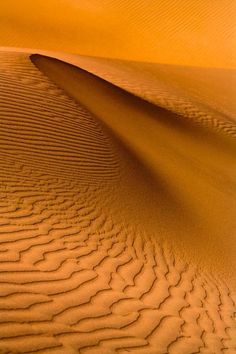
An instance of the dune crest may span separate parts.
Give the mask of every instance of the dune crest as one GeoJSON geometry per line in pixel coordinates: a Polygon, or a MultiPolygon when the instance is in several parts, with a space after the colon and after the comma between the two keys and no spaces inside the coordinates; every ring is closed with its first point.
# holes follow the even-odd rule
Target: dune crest
{"type": "MultiPolygon", "coordinates": [[[[59,61],[41,56],[30,56],[34,63],[49,77],[109,127],[134,154],[138,157],[139,161],[152,170],[156,177],[157,184],[161,184],[160,188],[165,196],[169,198],[164,213],[173,208],[181,214],[181,228],[191,228],[180,236],[179,225],[172,221],[168,222],[174,229],[177,236],[177,242],[184,240],[201,255],[202,251],[208,254],[210,249],[214,261],[217,257],[220,264],[225,263],[225,253],[230,249],[235,252],[234,234],[235,224],[234,220],[236,187],[235,183],[236,171],[234,164],[236,151],[234,138],[231,130],[225,135],[214,130],[210,120],[205,128],[206,122],[202,120],[201,106],[196,108],[196,120],[176,114],[138,99],[114,86],[82,70],[59,61]],[[189,237],[188,232],[195,234],[198,241],[194,242],[194,237],[189,237]],[[222,225],[221,218],[223,214],[227,221],[222,225]],[[229,204],[232,214],[226,209],[229,204]],[[211,240],[214,233],[214,242],[211,240]]],[[[178,100],[171,110],[178,112],[181,105],[178,100]]],[[[137,87],[142,87],[142,81],[137,81],[137,87]]],[[[231,269],[231,262],[228,269],[231,269]]]]}
{"type": "MultiPolygon", "coordinates": [[[[236,345],[235,306],[235,287],[231,269],[235,269],[234,215],[235,209],[235,144],[231,132],[222,133],[211,125],[199,124],[180,115],[178,111],[168,110],[133,94],[138,94],[136,88],[119,88],[92,74],[57,60],[27,54],[1,52],[0,57],[1,72],[0,179],[0,350],[4,353],[86,353],[93,354],[134,353],[147,354],[234,353],[236,345]]],[[[117,75],[114,71],[114,84],[118,85],[117,75]]],[[[225,121],[234,124],[229,114],[225,121]]],[[[112,72],[108,67],[106,75],[111,76],[112,72]]]]}

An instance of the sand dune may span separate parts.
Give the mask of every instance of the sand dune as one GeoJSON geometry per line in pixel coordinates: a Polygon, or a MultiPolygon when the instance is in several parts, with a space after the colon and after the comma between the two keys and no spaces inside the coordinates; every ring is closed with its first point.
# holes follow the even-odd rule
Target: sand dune
{"type": "MultiPolygon", "coordinates": [[[[235,120],[236,110],[235,97],[236,71],[232,69],[191,67],[176,65],[167,65],[163,64],[139,62],[124,60],[119,60],[60,54],[57,57],[96,75],[117,86],[154,104],[172,111],[197,122],[204,123],[207,127],[211,124],[214,129],[218,127],[220,131],[225,130],[235,134],[235,120]]],[[[51,56],[55,57],[55,53],[51,53],[51,56]]],[[[50,52],[46,53],[50,56],[50,52]]]]}
{"type": "MultiPolygon", "coordinates": [[[[169,109],[169,101],[172,101],[171,111],[147,103],[83,71],[55,60],[32,55],[31,60],[54,81],[60,85],[73,97],[83,104],[106,124],[138,158],[145,165],[155,174],[155,178],[160,190],[164,191],[163,195],[169,201],[162,201],[168,216],[164,223],[164,229],[167,225],[172,225],[177,236],[176,242],[185,240],[184,247],[187,241],[199,258],[203,250],[207,255],[209,261],[209,248],[215,263],[216,254],[220,264],[225,263],[225,254],[229,249],[235,252],[234,234],[235,224],[234,220],[235,204],[234,200],[235,190],[235,145],[233,135],[235,125],[224,118],[215,125],[217,119],[214,115],[214,110],[208,108],[211,114],[207,120],[200,104],[195,104],[194,116],[179,99],[172,99],[172,92],[162,90],[166,103],[165,107],[169,109]],[[187,228],[181,237],[178,229],[180,225],[169,219],[168,211],[174,208],[181,217],[181,228],[187,228]],[[223,214],[227,221],[223,225],[221,219],[223,214]],[[196,234],[196,242],[194,236],[189,237],[189,233],[196,234]],[[232,215],[230,211],[224,212],[229,206],[232,211],[232,215]],[[181,116],[173,112],[184,112],[181,116]],[[211,241],[214,234],[214,242],[211,241]],[[96,96],[96,100],[92,98],[96,96]],[[226,127],[230,127],[227,131],[226,127]]],[[[152,82],[149,77],[149,87],[146,83],[146,91],[152,93],[152,88],[157,81],[152,82]]],[[[143,88],[143,80],[136,77],[136,87],[143,88]]],[[[123,77],[115,72],[113,81],[117,81],[114,77],[123,77]]],[[[231,269],[231,256],[230,261],[229,269],[231,269]]],[[[137,91],[133,87],[131,91],[137,91]]],[[[158,99],[152,101],[158,103],[158,99]]],[[[134,74],[130,77],[134,78],[134,74]]]]}
{"type": "Polygon", "coordinates": [[[7,0],[0,3],[1,20],[0,25],[0,43],[4,46],[9,46],[35,48],[111,58],[115,58],[162,63],[213,67],[236,68],[236,51],[235,47],[236,35],[235,29],[236,13],[235,0],[199,0],[195,1],[187,0],[108,0],[91,0],[87,1],[71,0],[33,0],[7,0]]]}
{"type": "Polygon", "coordinates": [[[228,71],[210,71],[208,85],[203,85],[196,77],[203,71],[192,69],[183,75],[182,68],[155,66],[150,70],[150,65],[79,57],[80,68],[44,56],[4,51],[0,55],[1,74],[0,175],[0,352],[7,353],[87,353],[193,354],[234,353],[236,348],[235,301],[235,170],[234,109],[229,94],[224,101],[220,100],[221,91],[211,92],[211,82],[218,82],[219,75],[228,83],[228,71]],[[186,83],[190,76],[196,78],[189,87],[186,83]]]}

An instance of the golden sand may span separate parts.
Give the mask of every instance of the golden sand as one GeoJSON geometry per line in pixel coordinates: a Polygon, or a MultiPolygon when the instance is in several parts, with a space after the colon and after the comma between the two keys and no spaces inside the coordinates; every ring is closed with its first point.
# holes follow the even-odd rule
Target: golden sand
{"type": "MultiPolygon", "coordinates": [[[[162,353],[208,353],[233,352],[235,345],[234,297],[235,211],[235,149],[233,129],[219,131],[219,122],[227,127],[231,117],[223,119],[220,110],[217,124],[202,122],[204,115],[203,106],[194,106],[199,115],[192,119],[187,109],[185,116],[178,113],[182,101],[176,103],[176,111],[162,108],[130,93],[84,70],[46,56],[1,52],[1,111],[1,253],[0,348],[6,353],[29,353],[37,351],[44,353],[107,353],[124,352],[153,354],[162,353]]],[[[137,86],[132,85],[133,92],[143,84],[136,76],[137,86]]],[[[171,93],[163,90],[163,97],[172,97],[171,93]]]]}
{"type": "Polygon", "coordinates": [[[163,63],[212,67],[219,67],[236,68],[236,51],[235,47],[236,37],[235,25],[236,21],[236,8],[234,0],[120,0],[1,0],[0,5],[0,46],[7,46],[34,48],[105,57],[163,63]]]}
{"type": "Polygon", "coordinates": [[[236,354],[236,260],[236,217],[236,125],[234,24],[236,8],[231,0],[216,1],[132,1],[114,0],[110,1],[22,0],[1,1],[0,49],[0,353],[107,354],[236,354]]]}

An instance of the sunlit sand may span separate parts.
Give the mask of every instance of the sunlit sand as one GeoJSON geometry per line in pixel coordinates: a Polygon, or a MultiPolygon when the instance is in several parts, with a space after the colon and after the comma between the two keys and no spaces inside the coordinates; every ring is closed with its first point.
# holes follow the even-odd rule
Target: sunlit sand
{"type": "MultiPolygon", "coordinates": [[[[201,38],[198,18],[190,24],[187,1],[182,2],[183,10],[178,9],[179,1],[157,4],[128,6],[119,1],[97,4],[95,0],[83,7],[70,0],[70,6],[51,0],[44,3],[22,1],[21,7],[9,8],[15,1],[0,5],[6,16],[1,27],[5,32],[5,38],[0,43],[0,328],[0,353],[170,354],[232,354],[236,352],[235,291],[236,217],[236,122],[236,109],[234,89],[236,81],[233,56],[227,58],[227,51],[233,37],[228,34],[232,24],[233,7],[230,1],[214,4],[211,10],[216,20],[215,29],[221,28],[219,10],[226,19],[225,28],[213,44],[213,32],[206,33],[210,44],[205,57],[197,42],[192,45],[192,57],[184,54],[180,39],[176,44],[180,49],[174,57],[167,47],[179,36],[185,25],[195,38],[201,38]],[[133,18],[130,30],[120,27],[120,37],[128,32],[129,50],[113,48],[111,37],[104,43],[97,38],[89,39],[94,30],[89,21],[99,12],[100,17],[93,27],[101,25],[101,32],[110,27],[110,37],[115,36],[123,5],[127,11],[124,21],[133,18]],[[157,33],[156,19],[147,17],[147,10],[170,14],[169,29],[175,28],[181,15],[182,30],[168,37],[162,20],[159,35],[162,50],[159,56],[146,50],[157,33]],[[78,8],[85,14],[81,19],[81,38],[68,39],[78,17],[78,8]],[[131,33],[138,35],[141,23],[145,27],[139,43],[143,53],[133,44],[131,33]],[[60,42],[58,32],[48,33],[49,23],[55,29],[59,24],[65,29],[60,42]],[[29,14],[42,31],[29,33],[29,14]],[[212,57],[221,42],[226,44],[217,58],[212,57]],[[13,18],[19,33],[8,26],[7,18],[13,18]],[[146,48],[145,39],[149,32],[150,38],[146,48]],[[42,4],[38,14],[32,10],[42,4]],[[58,17],[53,16],[52,8],[58,11],[58,17]]],[[[192,5],[189,11],[202,10],[202,20],[209,14],[210,3],[201,1],[198,6],[192,5]]]]}

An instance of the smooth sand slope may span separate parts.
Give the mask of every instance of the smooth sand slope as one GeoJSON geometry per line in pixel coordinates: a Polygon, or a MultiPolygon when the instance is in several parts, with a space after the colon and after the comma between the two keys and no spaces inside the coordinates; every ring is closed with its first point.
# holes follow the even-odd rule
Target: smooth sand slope
{"type": "Polygon", "coordinates": [[[163,63],[213,67],[236,68],[236,27],[236,11],[235,0],[113,0],[10,0],[2,1],[0,3],[0,46],[7,46],[35,48],[111,58],[115,58],[163,63]]]}
{"type": "Polygon", "coordinates": [[[0,52],[0,105],[1,112],[0,131],[0,350],[4,353],[89,353],[191,354],[236,353],[235,299],[235,194],[235,137],[234,108],[229,94],[223,101],[219,99],[222,88],[216,86],[215,96],[211,91],[211,82],[218,82],[218,76],[227,81],[228,71],[209,71],[208,85],[201,85],[202,70],[195,68],[184,74],[181,68],[113,61],[79,58],[81,69],[45,56],[9,52],[0,52]]]}

